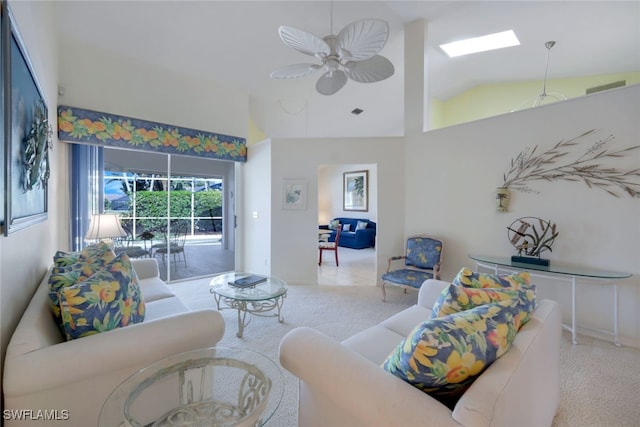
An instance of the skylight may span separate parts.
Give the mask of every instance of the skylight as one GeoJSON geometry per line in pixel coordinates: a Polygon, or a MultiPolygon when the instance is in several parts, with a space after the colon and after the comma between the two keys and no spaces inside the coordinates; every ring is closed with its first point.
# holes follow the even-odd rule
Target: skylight
{"type": "Polygon", "coordinates": [[[498,49],[512,46],[521,45],[512,29],[507,31],[462,40],[441,45],[440,46],[449,57],[455,57],[475,53],[498,49]]]}

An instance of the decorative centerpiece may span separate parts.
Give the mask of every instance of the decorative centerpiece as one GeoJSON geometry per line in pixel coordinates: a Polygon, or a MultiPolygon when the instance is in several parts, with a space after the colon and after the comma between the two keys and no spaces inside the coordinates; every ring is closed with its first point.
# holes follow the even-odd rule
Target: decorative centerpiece
{"type": "Polygon", "coordinates": [[[541,258],[541,254],[545,251],[552,251],[551,247],[555,239],[558,235],[556,224],[534,217],[523,217],[514,221],[511,225],[507,227],[509,240],[513,246],[517,249],[518,254],[511,257],[512,262],[535,264],[536,265],[549,266],[549,260],[541,258]]]}

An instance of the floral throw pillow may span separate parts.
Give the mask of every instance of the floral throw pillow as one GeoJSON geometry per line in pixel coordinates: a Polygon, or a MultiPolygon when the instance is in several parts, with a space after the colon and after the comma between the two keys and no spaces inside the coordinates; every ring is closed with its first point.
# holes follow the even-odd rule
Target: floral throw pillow
{"type": "Polygon", "coordinates": [[[329,221],[328,228],[332,230],[337,230],[340,225],[339,220],[335,219],[329,221]]]}
{"type": "Polygon", "coordinates": [[[519,289],[527,286],[531,286],[530,276],[530,272],[522,272],[505,275],[490,274],[475,272],[464,266],[458,273],[454,279],[452,284],[475,288],[512,288],[519,289]]]}
{"type": "Polygon", "coordinates": [[[145,306],[139,284],[139,280],[126,253],[119,255],[102,269],[89,278],[74,285],[61,288],[59,292],[59,297],[62,323],[67,340],[75,339],[141,322],[144,320],[145,306]]]}
{"type": "Polygon", "coordinates": [[[509,349],[517,333],[515,322],[517,311],[514,301],[503,301],[485,305],[469,310],[438,318],[431,319],[418,325],[409,335],[388,357],[381,366],[386,370],[430,395],[452,409],[459,398],[482,372],[492,363],[509,349]]]}
{"type": "Polygon", "coordinates": [[[515,301],[518,312],[516,319],[516,330],[519,330],[530,318],[531,313],[535,310],[536,304],[536,299],[535,288],[530,286],[521,289],[501,288],[469,288],[451,284],[441,292],[432,310],[432,318],[440,317],[470,309],[490,303],[504,301],[515,301]]]}
{"type": "Polygon", "coordinates": [[[72,256],[58,258],[54,255],[54,266],[49,277],[49,304],[55,320],[58,325],[62,325],[60,314],[59,296],[59,292],[61,288],[74,285],[87,279],[103,268],[116,257],[115,253],[105,243],[100,243],[96,245],[92,245],[77,253],[68,253],[72,256]],[[64,265],[68,261],[74,259],[77,261],[72,264],[64,265]],[[66,261],[60,261],[64,258],[66,261]]]}
{"type": "MultiPolygon", "coordinates": [[[[53,257],[54,267],[67,267],[80,262],[84,258],[91,258],[103,256],[106,252],[113,252],[107,244],[103,242],[98,242],[98,243],[87,246],[82,251],[72,252],[57,251],[53,257]]],[[[115,257],[115,254],[112,256],[115,257]]]]}
{"type": "Polygon", "coordinates": [[[66,267],[74,264],[79,261],[81,255],[81,251],[75,252],[68,252],[58,251],[54,254],[53,259],[54,267],[66,267]]]}

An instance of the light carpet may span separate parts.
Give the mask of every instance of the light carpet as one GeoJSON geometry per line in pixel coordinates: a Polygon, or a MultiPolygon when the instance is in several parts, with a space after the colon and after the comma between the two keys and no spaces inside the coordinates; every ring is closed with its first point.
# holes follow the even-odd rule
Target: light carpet
{"type": "MultiPolygon", "coordinates": [[[[299,326],[312,327],[339,341],[369,327],[414,304],[416,300],[416,293],[403,294],[400,289],[390,291],[386,302],[381,302],[381,290],[376,287],[354,286],[312,286],[290,285],[283,307],[284,323],[279,323],[276,318],[254,317],[245,329],[243,338],[237,338],[237,311],[228,309],[221,311],[226,323],[225,335],[218,345],[228,347],[246,348],[261,352],[279,364],[278,351],[280,341],[287,332],[299,326]]],[[[561,402],[553,427],[619,427],[640,425],[640,350],[626,347],[619,348],[607,342],[580,336],[578,345],[571,345],[570,334],[564,333],[561,349],[561,402]]],[[[209,278],[203,278],[190,281],[172,283],[170,287],[191,310],[216,306],[208,288],[209,278]]],[[[280,406],[268,425],[278,427],[293,427],[297,425],[297,379],[287,371],[282,369],[285,381],[284,395],[280,406]]]]}

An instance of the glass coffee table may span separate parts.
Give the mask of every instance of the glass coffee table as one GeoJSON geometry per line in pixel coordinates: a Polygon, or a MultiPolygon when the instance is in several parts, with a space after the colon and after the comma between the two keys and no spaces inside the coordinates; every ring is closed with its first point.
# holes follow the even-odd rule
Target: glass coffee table
{"type": "Polygon", "coordinates": [[[198,426],[217,427],[240,426],[252,427],[264,425],[273,415],[281,403],[284,390],[284,380],[282,372],[275,362],[258,352],[235,348],[214,347],[182,353],[168,357],[138,371],[123,382],[112,392],[103,405],[99,417],[98,427],[139,427],[198,426]]]}
{"type": "Polygon", "coordinates": [[[214,296],[218,311],[226,307],[221,307],[221,301],[228,308],[236,309],[238,316],[238,328],[237,337],[241,338],[245,328],[251,320],[251,316],[247,317],[247,313],[264,317],[277,317],[279,322],[283,323],[282,308],[287,292],[287,286],[284,281],[272,276],[260,275],[265,280],[252,286],[239,287],[231,284],[248,277],[259,276],[251,273],[231,272],[214,276],[210,283],[210,291],[214,296]]]}

